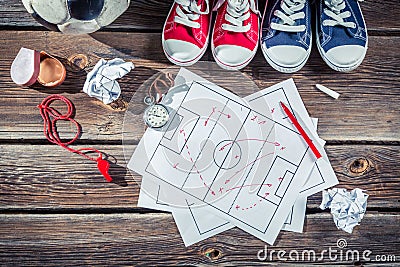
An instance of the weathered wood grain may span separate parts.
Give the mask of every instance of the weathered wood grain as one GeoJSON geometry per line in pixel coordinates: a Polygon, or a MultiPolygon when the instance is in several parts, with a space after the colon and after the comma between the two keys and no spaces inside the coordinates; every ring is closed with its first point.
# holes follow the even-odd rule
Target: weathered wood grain
{"type": "MultiPolygon", "coordinates": [[[[16,145],[0,145],[0,161],[2,165],[0,172],[0,211],[10,210],[85,209],[120,209],[135,210],[138,198],[139,187],[136,181],[140,181],[140,176],[134,175],[123,166],[126,166],[123,154],[123,145],[92,145],[113,157],[109,158],[117,164],[111,166],[110,174],[115,178],[115,183],[106,183],[96,168],[96,164],[81,157],[70,153],[54,145],[16,145]]],[[[327,146],[328,155],[340,182],[338,186],[350,189],[357,187],[366,190],[370,196],[368,200],[368,208],[377,209],[393,209],[400,208],[400,189],[398,185],[400,181],[400,168],[398,163],[400,159],[400,148],[396,146],[366,146],[345,145],[341,146],[327,146]]],[[[308,208],[318,208],[321,201],[321,193],[310,197],[308,204],[308,208]]],[[[128,147],[129,151],[134,147],[128,147]]]]}
{"type": "MultiPolygon", "coordinates": [[[[151,1],[139,0],[131,1],[131,7],[112,24],[105,28],[108,30],[154,30],[161,31],[166,17],[169,11],[172,1],[150,0],[151,1]]],[[[400,9],[396,0],[378,0],[374,1],[367,1],[360,4],[369,30],[374,31],[374,34],[381,34],[380,31],[396,31],[400,30],[400,23],[397,18],[400,14],[400,9]]],[[[38,27],[40,26],[26,11],[20,0],[4,0],[0,2],[0,26],[38,27]]],[[[258,1],[262,12],[265,5],[265,1],[258,1]]]]}
{"type": "MultiPolygon", "coordinates": [[[[0,122],[0,139],[41,139],[42,123],[36,106],[47,95],[53,93],[63,93],[75,103],[77,110],[77,119],[83,126],[83,139],[112,140],[121,140],[122,125],[124,113],[111,111],[103,106],[99,101],[90,98],[81,92],[86,73],[70,66],[67,78],[64,84],[54,90],[45,90],[39,87],[31,89],[21,89],[12,83],[9,74],[10,65],[20,46],[28,47],[46,51],[62,58],[69,58],[77,54],[84,54],[88,56],[89,65],[93,66],[100,57],[121,57],[134,62],[137,68],[120,80],[124,98],[129,100],[140,85],[159,70],[171,66],[164,57],[159,39],[160,34],[120,33],[96,33],[91,36],[67,36],[56,33],[15,31],[0,31],[0,39],[4,40],[0,45],[3,56],[0,60],[0,106],[2,118],[0,122]]],[[[292,75],[279,73],[267,65],[261,53],[258,53],[253,61],[243,72],[248,75],[262,88],[291,77],[295,79],[305,103],[311,115],[319,118],[319,132],[321,137],[329,141],[370,141],[399,142],[400,110],[399,102],[400,98],[400,48],[398,44],[400,37],[370,37],[370,45],[365,62],[353,73],[338,73],[328,68],[315,50],[306,66],[300,71],[292,75]],[[337,101],[314,89],[317,82],[330,87],[342,94],[337,101]]],[[[212,60],[210,53],[206,53],[204,60],[212,60]]],[[[237,90],[238,94],[245,95],[245,91],[237,90]]],[[[219,68],[215,68],[214,76],[218,74],[219,68]]]]}
{"type": "MultiPolygon", "coordinates": [[[[119,57],[134,62],[136,69],[120,81],[124,99],[129,100],[142,83],[159,70],[172,66],[163,55],[159,33],[173,0],[133,0],[129,9],[115,23],[92,35],[68,36],[46,31],[25,11],[20,0],[0,0],[0,7],[0,163],[0,266],[42,266],[193,265],[218,264],[224,266],[289,265],[310,264],[310,260],[294,262],[278,260],[276,251],[272,261],[259,262],[256,254],[266,244],[237,228],[185,249],[170,213],[157,213],[137,208],[139,187],[135,180],[141,178],[126,169],[121,142],[124,113],[109,110],[98,101],[89,98],[81,92],[87,71],[102,57],[109,58],[119,57]],[[36,107],[45,96],[59,92],[68,97],[75,103],[77,110],[76,118],[82,125],[84,131],[79,146],[92,146],[105,151],[113,162],[110,172],[114,179],[114,183],[106,183],[96,168],[96,164],[46,142],[42,132],[42,120],[36,107]],[[56,89],[48,90],[38,87],[23,90],[12,83],[9,73],[11,63],[21,46],[46,51],[59,57],[67,65],[68,75],[66,82],[56,89]],[[87,58],[87,69],[81,70],[66,60],[71,58],[76,65],[84,66],[87,58]]],[[[400,181],[400,118],[400,36],[400,6],[397,0],[377,0],[361,3],[370,34],[369,47],[365,62],[353,73],[336,73],[325,65],[315,48],[306,66],[296,74],[281,74],[269,67],[260,52],[242,72],[253,79],[260,89],[293,76],[311,116],[319,118],[319,134],[328,141],[327,152],[342,187],[349,189],[362,188],[369,194],[367,214],[351,235],[336,229],[330,214],[318,209],[321,199],[320,193],[309,198],[307,219],[304,234],[281,232],[274,247],[268,245],[268,252],[272,249],[289,251],[294,248],[299,252],[312,249],[320,254],[323,249],[354,250],[371,250],[371,262],[337,259],[333,262],[326,256],[316,263],[323,265],[337,265],[358,264],[390,266],[400,264],[399,224],[400,190],[398,185],[400,181]],[[321,83],[341,93],[339,100],[332,100],[314,88],[315,83],[321,83]],[[376,255],[396,256],[396,262],[376,262],[376,255]],[[347,249],[338,249],[336,243],[339,238],[347,239],[347,249]]],[[[66,139],[75,130],[71,125],[58,125],[66,139]]],[[[129,142],[135,145],[141,136],[133,133],[129,142]]],[[[209,50],[202,60],[214,61],[209,50]]],[[[224,83],[236,82],[234,78],[226,76],[224,83]]],[[[247,95],[249,91],[237,90],[238,95],[247,95]]],[[[137,120],[137,127],[143,127],[142,120],[137,120]]],[[[221,73],[217,67],[213,74],[221,73]]],[[[259,1],[262,9],[265,1],[259,1]]]]}
{"type": "MultiPolygon", "coordinates": [[[[216,264],[234,266],[253,266],[262,264],[271,265],[269,257],[264,261],[257,260],[257,253],[265,248],[265,243],[236,228],[186,248],[181,240],[176,227],[170,214],[123,214],[51,215],[0,215],[0,258],[3,265],[44,266],[61,266],[82,265],[89,266],[144,265],[183,265],[216,264]]],[[[400,230],[400,214],[372,213],[365,216],[360,226],[356,227],[352,235],[336,229],[330,214],[308,214],[304,233],[295,233],[283,232],[278,236],[275,246],[267,246],[267,251],[276,250],[271,254],[276,265],[307,263],[313,262],[313,256],[308,261],[308,254],[303,255],[305,260],[301,262],[303,250],[314,250],[318,258],[323,250],[333,249],[332,258],[337,260],[330,260],[328,252],[324,253],[318,264],[342,264],[367,263],[362,257],[364,250],[370,250],[369,260],[376,265],[375,256],[380,255],[397,255],[396,262],[385,262],[386,265],[400,262],[400,247],[396,233],[400,230]],[[292,249],[298,250],[300,262],[289,261],[289,254],[292,249]],[[352,260],[351,254],[346,258],[347,250],[359,250],[360,260],[352,260]],[[286,250],[287,262],[277,260],[277,250],[286,250]],[[337,241],[340,237],[346,240],[348,247],[338,248],[337,241]]]]}

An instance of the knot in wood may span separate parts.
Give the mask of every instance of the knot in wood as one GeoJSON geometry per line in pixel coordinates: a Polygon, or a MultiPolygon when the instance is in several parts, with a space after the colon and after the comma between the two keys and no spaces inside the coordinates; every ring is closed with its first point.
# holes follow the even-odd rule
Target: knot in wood
{"type": "Polygon", "coordinates": [[[128,107],[128,103],[120,96],[120,97],[111,103],[107,105],[107,107],[114,111],[126,111],[128,107]]]}
{"type": "Polygon", "coordinates": [[[68,61],[75,66],[82,70],[86,68],[89,64],[89,61],[87,56],[83,54],[74,54],[68,58],[68,61]]]}
{"type": "Polygon", "coordinates": [[[370,165],[368,159],[364,158],[357,158],[359,159],[355,159],[350,165],[350,169],[349,167],[351,173],[360,175],[361,174],[365,173],[368,169],[370,165]]]}
{"type": "Polygon", "coordinates": [[[214,261],[222,257],[222,252],[217,249],[211,248],[209,248],[204,251],[204,255],[213,261],[214,261]]]}

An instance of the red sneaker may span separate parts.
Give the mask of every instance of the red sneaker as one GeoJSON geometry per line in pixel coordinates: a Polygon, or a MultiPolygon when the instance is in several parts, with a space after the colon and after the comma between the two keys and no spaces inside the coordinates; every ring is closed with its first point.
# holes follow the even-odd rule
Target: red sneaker
{"type": "Polygon", "coordinates": [[[250,62],[256,53],[258,47],[259,31],[259,12],[257,8],[256,0],[219,0],[214,9],[218,10],[212,38],[212,53],[218,65],[225,69],[236,70],[243,68],[250,62]]]}
{"type": "Polygon", "coordinates": [[[183,66],[188,66],[197,62],[205,52],[208,44],[211,21],[211,13],[209,7],[209,0],[175,0],[164,25],[162,36],[162,44],[164,52],[170,61],[175,64],[183,66]]]}

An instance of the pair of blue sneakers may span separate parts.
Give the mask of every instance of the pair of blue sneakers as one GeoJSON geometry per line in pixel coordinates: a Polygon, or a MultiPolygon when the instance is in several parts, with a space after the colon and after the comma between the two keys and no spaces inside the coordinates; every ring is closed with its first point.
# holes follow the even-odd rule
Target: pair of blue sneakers
{"type": "MultiPolygon", "coordinates": [[[[290,73],[300,70],[305,64],[310,54],[312,42],[311,17],[311,5],[309,0],[274,0],[266,4],[263,18],[261,34],[261,47],[264,55],[268,63],[275,69],[281,72],[290,73]]],[[[367,31],[364,19],[359,5],[358,0],[316,0],[316,43],[319,51],[323,59],[333,70],[346,72],[353,70],[359,66],[365,57],[368,43],[367,31]]]]}

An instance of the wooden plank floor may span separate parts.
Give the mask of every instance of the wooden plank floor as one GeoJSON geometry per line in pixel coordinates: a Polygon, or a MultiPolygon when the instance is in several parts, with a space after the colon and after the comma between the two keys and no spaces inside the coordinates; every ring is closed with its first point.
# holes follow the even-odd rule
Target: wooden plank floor
{"type": "MultiPolygon", "coordinates": [[[[137,265],[195,265],[214,264],[234,266],[311,264],[311,260],[298,262],[278,260],[276,255],[264,261],[257,260],[257,253],[265,248],[263,242],[238,229],[226,232],[192,246],[185,248],[170,214],[144,209],[137,207],[139,189],[134,176],[125,167],[122,142],[122,126],[124,113],[108,109],[96,100],[87,97],[81,90],[87,73],[76,68],[67,60],[81,53],[88,59],[87,69],[94,65],[100,57],[109,58],[120,57],[135,63],[135,69],[120,81],[124,99],[129,100],[141,84],[159,70],[172,66],[164,57],[161,46],[161,29],[172,1],[144,0],[131,1],[131,7],[116,22],[97,33],[81,36],[68,36],[46,30],[34,21],[25,10],[20,0],[1,0],[0,6],[0,163],[0,265],[4,266],[137,265]],[[47,142],[42,133],[42,120],[36,107],[47,94],[61,93],[73,101],[77,109],[76,118],[84,129],[77,146],[91,145],[104,150],[116,159],[110,171],[115,179],[115,183],[105,183],[94,165],[47,142]],[[21,46],[46,51],[58,57],[67,65],[68,73],[65,83],[54,90],[44,90],[37,86],[21,89],[12,82],[9,73],[11,63],[21,46]]],[[[367,56],[361,66],[352,73],[336,73],[324,64],[316,49],[303,69],[295,74],[280,74],[268,66],[260,52],[242,72],[250,76],[261,89],[293,76],[310,115],[319,118],[319,134],[327,143],[326,150],[342,187],[349,189],[357,187],[367,190],[369,195],[367,215],[351,235],[336,229],[330,214],[319,209],[321,194],[309,197],[305,230],[303,234],[283,232],[269,249],[291,251],[337,249],[336,241],[341,238],[347,239],[348,249],[360,251],[371,250],[371,261],[331,260],[326,255],[316,263],[327,265],[399,265],[400,261],[400,60],[400,8],[398,0],[369,0],[361,4],[370,34],[367,56]],[[326,85],[342,93],[338,100],[332,99],[313,88],[317,82],[326,85]],[[376,256],[392,257],[389,261],[378,261],[376,256]]],[[[213,60],[209,50],[201,60],[213,60]]],[[[135,136],[133,145],[137,144],[141,136],[135,136]]]]}

